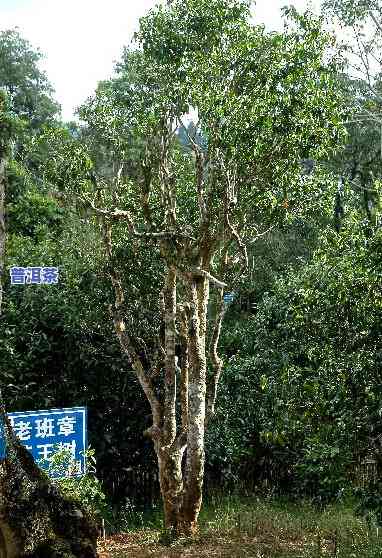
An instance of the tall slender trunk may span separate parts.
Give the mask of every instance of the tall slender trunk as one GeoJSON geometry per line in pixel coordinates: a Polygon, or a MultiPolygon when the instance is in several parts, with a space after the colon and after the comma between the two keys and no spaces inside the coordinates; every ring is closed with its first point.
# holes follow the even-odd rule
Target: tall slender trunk
{"type": "Polygon", "coordinates": [[[190,316],[189,339],[189,369],[187,451],[186,459],[184,497],[181,511],[183,527],[183,531],[187,534],[191,534],[196,531],[198,518],[201,507],[205,458],[204,444],[206,397],[206,375],[207,371],[206,348],[206,331],[207,309],[209,294],[209,281],[205,278],[193,279],[189,285],[191,309],[190,316]]]}
{"type": "Polygon", "coordinates": [[[177,278],[175,269],[171,266],[167,272],[164,291],[163,293],[164,305],[165,337],[165,392],[164,405],[163,428],[163,441],[166,446],[170,445],[174,442],[176,435],[176,340],[177,336],[176,329],[177,299],[176,284],[177,278]]]}
{"type": "Polygon", "coordinates": [[[177,333],[176,329],[177,307],[177,293],[176,284],[177,278],[175,268],[170,267],[167,272],[163,294],[163,305],[165,328],[165,391],[163,409],[163,417],[162,432],[160,438],[154,443],[158,461],[160,485],[164,506],[165,528],[174,532],[179,532],[179,520],[183,494],[182,459],[184,449],[177,439],[176,398],[177,393],[176,376],[177,365],[176,360],[176,345],[177,333]]]}

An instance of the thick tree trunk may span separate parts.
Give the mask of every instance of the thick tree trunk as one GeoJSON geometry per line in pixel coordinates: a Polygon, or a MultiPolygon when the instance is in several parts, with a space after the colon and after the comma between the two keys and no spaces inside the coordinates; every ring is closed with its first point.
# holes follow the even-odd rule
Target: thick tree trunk
{"type": "Polygon", "coordinates": [[[207,309],[209,294],[209,282],[207,278],[197,280],[193,279],[189,285],[191,306],[189,334],[189,373],[188,396],[188,415],[187,446],[184,496],[182,506],[183,533],[192,534],[196,532],[199,513],[201,508],[205,457],[204,445],[206,398],[206,375],[207,371],[206,348],[206,331],[207,309]]]}
{"type": "Polygon", "coordinates": [[[181,511],[183,498],[182,456],[182,451],[175,449],[171,451],[157,448],[157,453],[159,473],[160,487],[163,501],[164,519],[164,525],[167,531],[171,532],[177,535],[182,533],[181,511]]]}
{"type": "Polygon", "coordinates": [[[188,348],[181,361],[181,395],[180,399],[182,406],[182,421],[178,436],[171,445],[163,448],[156,444],[160,476],[160,485],[164,506],[165,526],[175,534],[190,536],[196,532],[199,513],[201,508],[205,457],[204,450],[205,417],[206,395],[206,322],[209,287],[208,279],[193,279],[188,284],[190,307],[188,337],[188,348]],[[184,471],[182,473],[182,457],[186,450],[186,459],[184,471]]]}
{"type": "MultiPolygon", "coordinates": [[[[165,401],[164,412],[165,417],[160,435],[153,439],[158,461],[161,494],[163,500],[165,528],[176,536],[190,536],[196,532],[199,513],[201,508],[204,468],[204,446],[206,391],[206,321],[209,287],[208,279],[193,279],[188,283],[189,313],[188,320],[184,316],[181,320],[182,355],[180,361],[180,386],[181,420],[176,437],[174,436],[173,393],[173,381],[172,366],[168,361],[174,357],[173,349],[168,351],[166,360],[167,384],[172,397],[165,401]],[[185,451],[186,455],[184,470],[182,470],[182,461],[185,451]],[[171,420],[166,422],[166,412],[171,420]],[[188,321],[188,329],[184,326],[188,321]]],[[[171,312],[167,312],[166,325],[167,348],[173,348],[174,314],[174,298],[168,296],[167,300],[172,304],[166,304],[167,310],[171,308],[171,312]]],[[[172,283],[170,291],[174,293],[175,284],[172,283]]]]}
{"type": "Polygon", "coordinates": [[[88,518],[85,512],[78,504],[63,496],[35,464],[31,455],[11,434],[10,424],[5,428],[7,441],[7,459],[0,461],[0,558],[94,558],[98,555],[96,549],[97,531],[96,526],[88,518]]]}

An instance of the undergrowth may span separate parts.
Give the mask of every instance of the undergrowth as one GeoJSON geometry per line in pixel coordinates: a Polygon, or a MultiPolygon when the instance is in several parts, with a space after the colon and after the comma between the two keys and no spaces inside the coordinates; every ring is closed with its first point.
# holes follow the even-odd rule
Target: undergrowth
{"type": "MultiPolygon", "coordinates": [[[[183,540],[167,543],[175,549],[186,546],[193,547],[197,555],[203,556],[206,549],[217,545],[219,556],[266,558],[313,558],[334,556],[338,558],[380,558],[382,554],[382,538],[376,526],[356,515],[354,502],[330,505],[321,511],[308,502],[292,502],[280,499],[269,499],[251,496],[215,494],[206,500],[200,515],[200,534],[193,540],[183,540]]],[[[119,518],[119,530],[135,534],[134,539],[139,539],[139,544],[146,548],[163,548],[164,535],[162,514],[159,507],[147,512],[138,512],[130,506],[119,518]]]]}

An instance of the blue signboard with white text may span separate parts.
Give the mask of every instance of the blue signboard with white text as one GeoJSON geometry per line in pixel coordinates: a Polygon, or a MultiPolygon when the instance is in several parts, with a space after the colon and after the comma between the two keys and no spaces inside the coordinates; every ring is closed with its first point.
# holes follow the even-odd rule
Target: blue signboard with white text
{"type": "Polygon", "coordinates": [[[0,459],[4,459],[6,454],[6,446],[4,434],[4,430],[3,421],[1,417],[0,420],[0,459]]]}
{"type": "Polygon", "coordinates": [[[226,292],[223,297],[224,303],[228,304],[233,302],[235,294],[236,293],[230,292],[226,292]]]}
{"type": "MultiPolygon", "coordinates": [[[[86,471],[86,459],[84,453],[87,449],[87,413],[85,407],[70,408],[9,413],[7,414],[15,434],[20,441],[30,452],[39,466],[47,470],[52,456],[57,450],[67,450],[72,462],[71,470],[65,474],[69,476],[83,476],[86,471]]],[[[56,477],[63,475],[50,471],[51,476],[56,477]]]]}

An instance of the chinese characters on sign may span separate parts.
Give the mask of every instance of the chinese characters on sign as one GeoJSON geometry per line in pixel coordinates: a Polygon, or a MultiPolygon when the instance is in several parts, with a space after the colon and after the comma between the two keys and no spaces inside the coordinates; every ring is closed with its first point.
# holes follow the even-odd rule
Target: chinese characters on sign
{"type": "Polygon", "coordinates": [[[85,457],[83,453],[87,450],[86,408],[82,407],[67,409],[57,409],[42,411],[32,411],[8,414],[14,433],[20,441],[31,453],[36,461],[42,468],[47,469],[49,465],[49,461],[53,453],[61,449],[69,450],[75,464],[75,470],[71,471],[71,476],[80,476],[85,474],[86,468],[85,457]]]}
{"type": "Polygon", "coordinates": [[[54,284],[58,283],[58,267],[11,267],[10,269],[11,285],[37,284],[54,284]]]}

